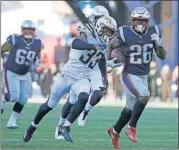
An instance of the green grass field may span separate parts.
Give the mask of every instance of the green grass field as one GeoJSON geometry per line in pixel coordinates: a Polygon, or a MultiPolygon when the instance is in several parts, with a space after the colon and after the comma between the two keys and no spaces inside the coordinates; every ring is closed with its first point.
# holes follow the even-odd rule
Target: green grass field
{"type": "MultiPolygon", "coordinates": [[[[72,128],[71,133],[73,137],[74,142],[72,143],[62,140],[54,140],[54,133],[59,116],[61,108],[61,106],[56,108],[47,115],[40,124],[33,137],[31,141],[27,143],[22,142],[23,133],[25,129],[29,124],[32,120],[40,104],[29,104],[24,108],[25,114],[19,117],[18,123],[21,127],[20,129],[12,130],[6,128],[5,126],[8,119],[10,115],[12,108],[12,104],[5,105],[5,111],[1,119],[2,123],[1,124],[2,131],[1,135],[2,149],[9,148],[58,148],[113,148],[110,138],[106,131],[108,127],[115,123],[120,113],[122,108],[112,107],[97,107],[92,111],[91,111],[89,116],[88,121],[85,127],[79,127],[75,122],[72,128]]],[[[139,122],[138,127],[138,139],[141,140],[137,143],[131,143],[127,138],[124,131],[121,134],[121,148],[174,148],[178,148],[178,109],[155,109],[147,108],[139,122]]]]}

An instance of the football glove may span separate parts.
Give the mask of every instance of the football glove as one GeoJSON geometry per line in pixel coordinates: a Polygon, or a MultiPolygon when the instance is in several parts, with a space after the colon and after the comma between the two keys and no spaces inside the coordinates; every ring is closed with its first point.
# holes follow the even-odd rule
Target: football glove
{"type": "Polygon", "coordinates": [[[151,41],[156,42],[154,43],[158,46],[162,46],[162,44],[161,37],[160,39],[158,35],[154,33],[154,34],[151,35],[151,41]]]}
{"type": "Polygon", "coordinates": [[[107,66],[110,67],[115,67],[113,68],[118,67],[122,65],[122,63],[116,63],[114,62],[118,59],[117,58],[113,58],[115,59],[109,60],[107,62],[107,66]]]}
{"type": "Polygon", "coordinates": [[[107,44],[103,43],[99,44],[94,46],[96,50],[103,51],[107,48],[107,44]]]}

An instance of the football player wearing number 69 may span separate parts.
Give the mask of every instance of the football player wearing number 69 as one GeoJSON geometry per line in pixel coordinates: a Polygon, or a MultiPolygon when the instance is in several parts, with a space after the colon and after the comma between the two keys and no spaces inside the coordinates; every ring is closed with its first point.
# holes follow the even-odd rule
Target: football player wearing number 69
{"type": "Polygon", "coordinates": [[[143,7],[137,7],[132,11],[131,16],[131,26],[125,26],[119,27],[118,31],[115,36],[110,42],[108,46],[108,59],[110,59],[112,50],[119,47],[123,51],[125,58],[124,70],[123,70],[121,82],[122,82],[124,87],[127,91],[126,103],[126,107],[122,110],[121,115],[115,125],[109,128],[108,131],[109,135],[114,138],[112,138],[112,143],[115,148],[119,148],[120,144],[118,140],[119,139],[119,135],[122,129],[125,125],[129,123],[126,133],[129,139],[133,142],[137,142],[138,140],[136,134],[136,129],[137,123],[150,97],[150,93],[148,89],[147,78],[148,72],[149,74],[150,63],[152,59],[153,51],[154,50],[158,58],[164,60],[166,57],[166,52],[162,45],[161,38],[161,33],[157,25],[150,26],[150,15],[147,9],[143,7]]]}
{"type": "Polygon", "coordinates": [[[40,39],[36,38],[35,37],[35,30],[36,28],[34,23],[30,20],[26,20],[22,23],[21,28],[21,35],[15,34],[10,35],[7,39],[7,40],[1,47],[1,54],[7,51],[10,51],[9,55],[6,61],[3,66],[4,70],[4,80],[6,88],[4,99],[1,106],[1,113],[3,112],[4,108],[4,104],[9,101],[15,103],[13,109],[13,111],[8,122],[6,126],[11,129],[15,129],[20,127],[15,123],[18,118],[24,106],[27,102],[30,95],[31,85],[31,78],[29,72],[29,68],[32,63],[33,63],[37,66],[38,66],[40,62],[39,58],[39,54],[41,50],[43,47],[43,45],[40,39]]]}

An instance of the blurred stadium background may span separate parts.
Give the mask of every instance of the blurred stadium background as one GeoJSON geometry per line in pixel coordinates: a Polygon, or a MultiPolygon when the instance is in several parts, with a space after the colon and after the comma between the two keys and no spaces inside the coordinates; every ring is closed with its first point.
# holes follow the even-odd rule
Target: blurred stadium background
{"type": "MultiPolygon", "coordinates": [[[[32,96],[38,87],[45,98],[48,95],[53,78],[56,73],[60,71],[68,57],[71,41],[76,35],[76,29],[78,22],[87,23],[87,17],[90,15],[91,9],[97,5],[102,5],[106,7],[111,15],[113,17],[118,21],[118,26],[130,24],[130,14],[133,9],[138,6],[143,6],[149,9],[151,14],[151,23],[159,25],[163,33],[163,38],[165,46],[167,50],[167,58],[164,62],[154,58],[151,64],[151,72],[149,76],[149,87],[151,91],[152,97],[156,97],[162,101],[172,102],[178,95],[178,23],[178,8],[177,1],[147,1],[149,0],[141,1],[116,1],[110,0],[112,1],[2,1],[1,10],[1,44],[5,41],[8,35],[14,33],[20,33],[20,26],[23,20],[30,19],[36,23],[37,27],[36,34],[43,40],[45,47],[41,54],[41,61],[44,64],[36,69],[32,68],[33,88],[32,96]]],[[[109,74],[109,89],[105,96],[111,96],[115,95],[115,99],[123,99],[124,92],[119,81],[120,77],[121,68],[117,68],[112,74],[109,74]]],[[[5,54],[5,57],[9,54],[5,54]]]]}
{"type": "MultiPolygon", "coordinates": [[[[159,26],[163,33],[163,39],[165,47],[167,50],[167,59],[164,61],[160,61],[155,56],[151,64],[151,71],[149,75],[149,88],[151,92],[151,97],[152,97],[148,106],[155,107],[167,107],[178,108],[178,28],[178,1],[116,1],[111,0],[109,1],[79,1],[76,0],[72,1],[1,1],[1,43],[5,42],[6,39],[9,34],[20,33],[20,24],[26,19],[32,20],[37,26],[36,34],[43,40],[45,48],[41,53],[41,59],[42,65],[37,68],[32,68],[31,73],[33,81],[31,97],[29,102],[36,103],[44,102],[50,91],[50,87],[57,72],[61,70],[65,62],[68,58],[68,54],[70,49],[71,40],[76,36],[76,29],[78,22],[87,23],[87,17],[90,15],[91,9],[97,5],[102,5],[107,8],[111,16],[115,18],[118,24],[118,26],[130,24],[130,14],[133,9],[138,6],[143,6],[149,9],[151,16],[151,23],[159,26]]],[[[125,105],[125,92],[120,83],[120,77],[122,68],[118,68],[108,75],[109,83],[109,87],[106,95],[100,103],[99,105],[111,106],[121,106],[125,105]]],[[[175,125],[176,121],[176,111],[171,110],[166,111],[162,109],[156,115],[157,109],[155,111],[151,110],[147,113],[156,112],[150,117],[160,121],[161,124],[155,122],[159,126],[163,126],[161,115],[164,117],[168,115],[171,120],[167,120],[168,123],[173,123],[165,126],[167,131],[169,126],[173,128],[173,133],[177,130],[175,125]]],[[[104,118],[107,114],[109,117],[109,112],[113,113],[113,123],[117,118],[121,110],[113,109],[102,109],[102,108],[93,112],[92,119],[94,119],[96,113],[104,113],[104,118]]],[[[28,120],[24,120],[25,124],[22,126],[26,126],[28,121],[32,119],[32,115],[31,111],[37,111],[38,105],[27,104],[27,106],[24,110],[27,115],[28,120]]],[[[10,145],[8,144],[8,140],[4,140],[4,147],[32,147],[29,145],[24,146],[18,143],[10,145]]],[[[165,147],[176,148],[176,141],[173,143],[160,143],[157,147],[165,147]]],[[[13,138],[7,134],[9,131],[3,127],[3,133],[2,137],[6,138],[13,138]]],[[[110,143],[103,145],[102,141],[98,141],[101,145],[95,147],[111,147],[110,143]]],[[[9,114],[5,114],[3,126],[5,126],[9,114]]],[[[1,65],[8,55],[8,53],[4,53],[1,65]]],[[[55,147],[54,142],[51,143],[45,147],[55,147]]],[[[51,125],[44,130],[55,129],[55,124],[52,128],[51,125]]],[[[57,120],[49,117],[49,122],[56,122],[57,120]]],[[[141,147],[146,146],[151,147],[147,143],[138,146],[141,147]]],[[[49,136],[54,136],[52,131],[50,130],[49,136]]],[[[7,107],[10,113],[12,107],[8,106],[7,107]]],[[[105,127],[111,125],[106,122],[105,127]]],[[[70,146],[62,145],[62,147],[72,147],[70,146]]],[[[37,140],[34,146],[39,144],[37,140]]],[[[86,143],[85,147],[92,146],[87,144],[86,143]]],[[[126,143],[125,147],[131,146],[126,143]]],[[[168,138],[172,139],[173,136],[178,137],[174,135],[168,138]]],[[[54,113],[59,115],[59,111],[54,113]]],[[[152,131],[157,132],[156,128],[152,131]]],[[[92,122],[90,127],[93,127],[92,122]]],[[[43,144],[38,147],[43,147],[43,144]]],[[[147,127],[144,132],[148,130],[147,127]]],[[[77,127],[74,128],[78,131],[77,127]]],[[[88,132],[92,132],[89,129],[88,132]]]]}

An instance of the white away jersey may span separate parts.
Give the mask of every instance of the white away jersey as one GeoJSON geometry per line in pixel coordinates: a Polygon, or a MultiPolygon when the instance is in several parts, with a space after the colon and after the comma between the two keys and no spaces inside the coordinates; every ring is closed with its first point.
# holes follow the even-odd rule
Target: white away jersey
{"type": "MultiPolygon", "coordinates": [[[[68,61],[65,65],[63,69],[63,73],[65,73],[72,77],[77,79],[86,78],[90,78],[93,69],[96,65],[97,64],[99,59],[103,58],[104,56],[103,52],[94,50],[76,50],[71,48],[69,56],[69,60],[68,61]]],[[[99,44],[102,42],[94,37],[96,36],[93,30],[89,27],[83,26],[81,31],[79,33],[83,32],[87,34],[87,42],[93,44],[99,44]]]]}

